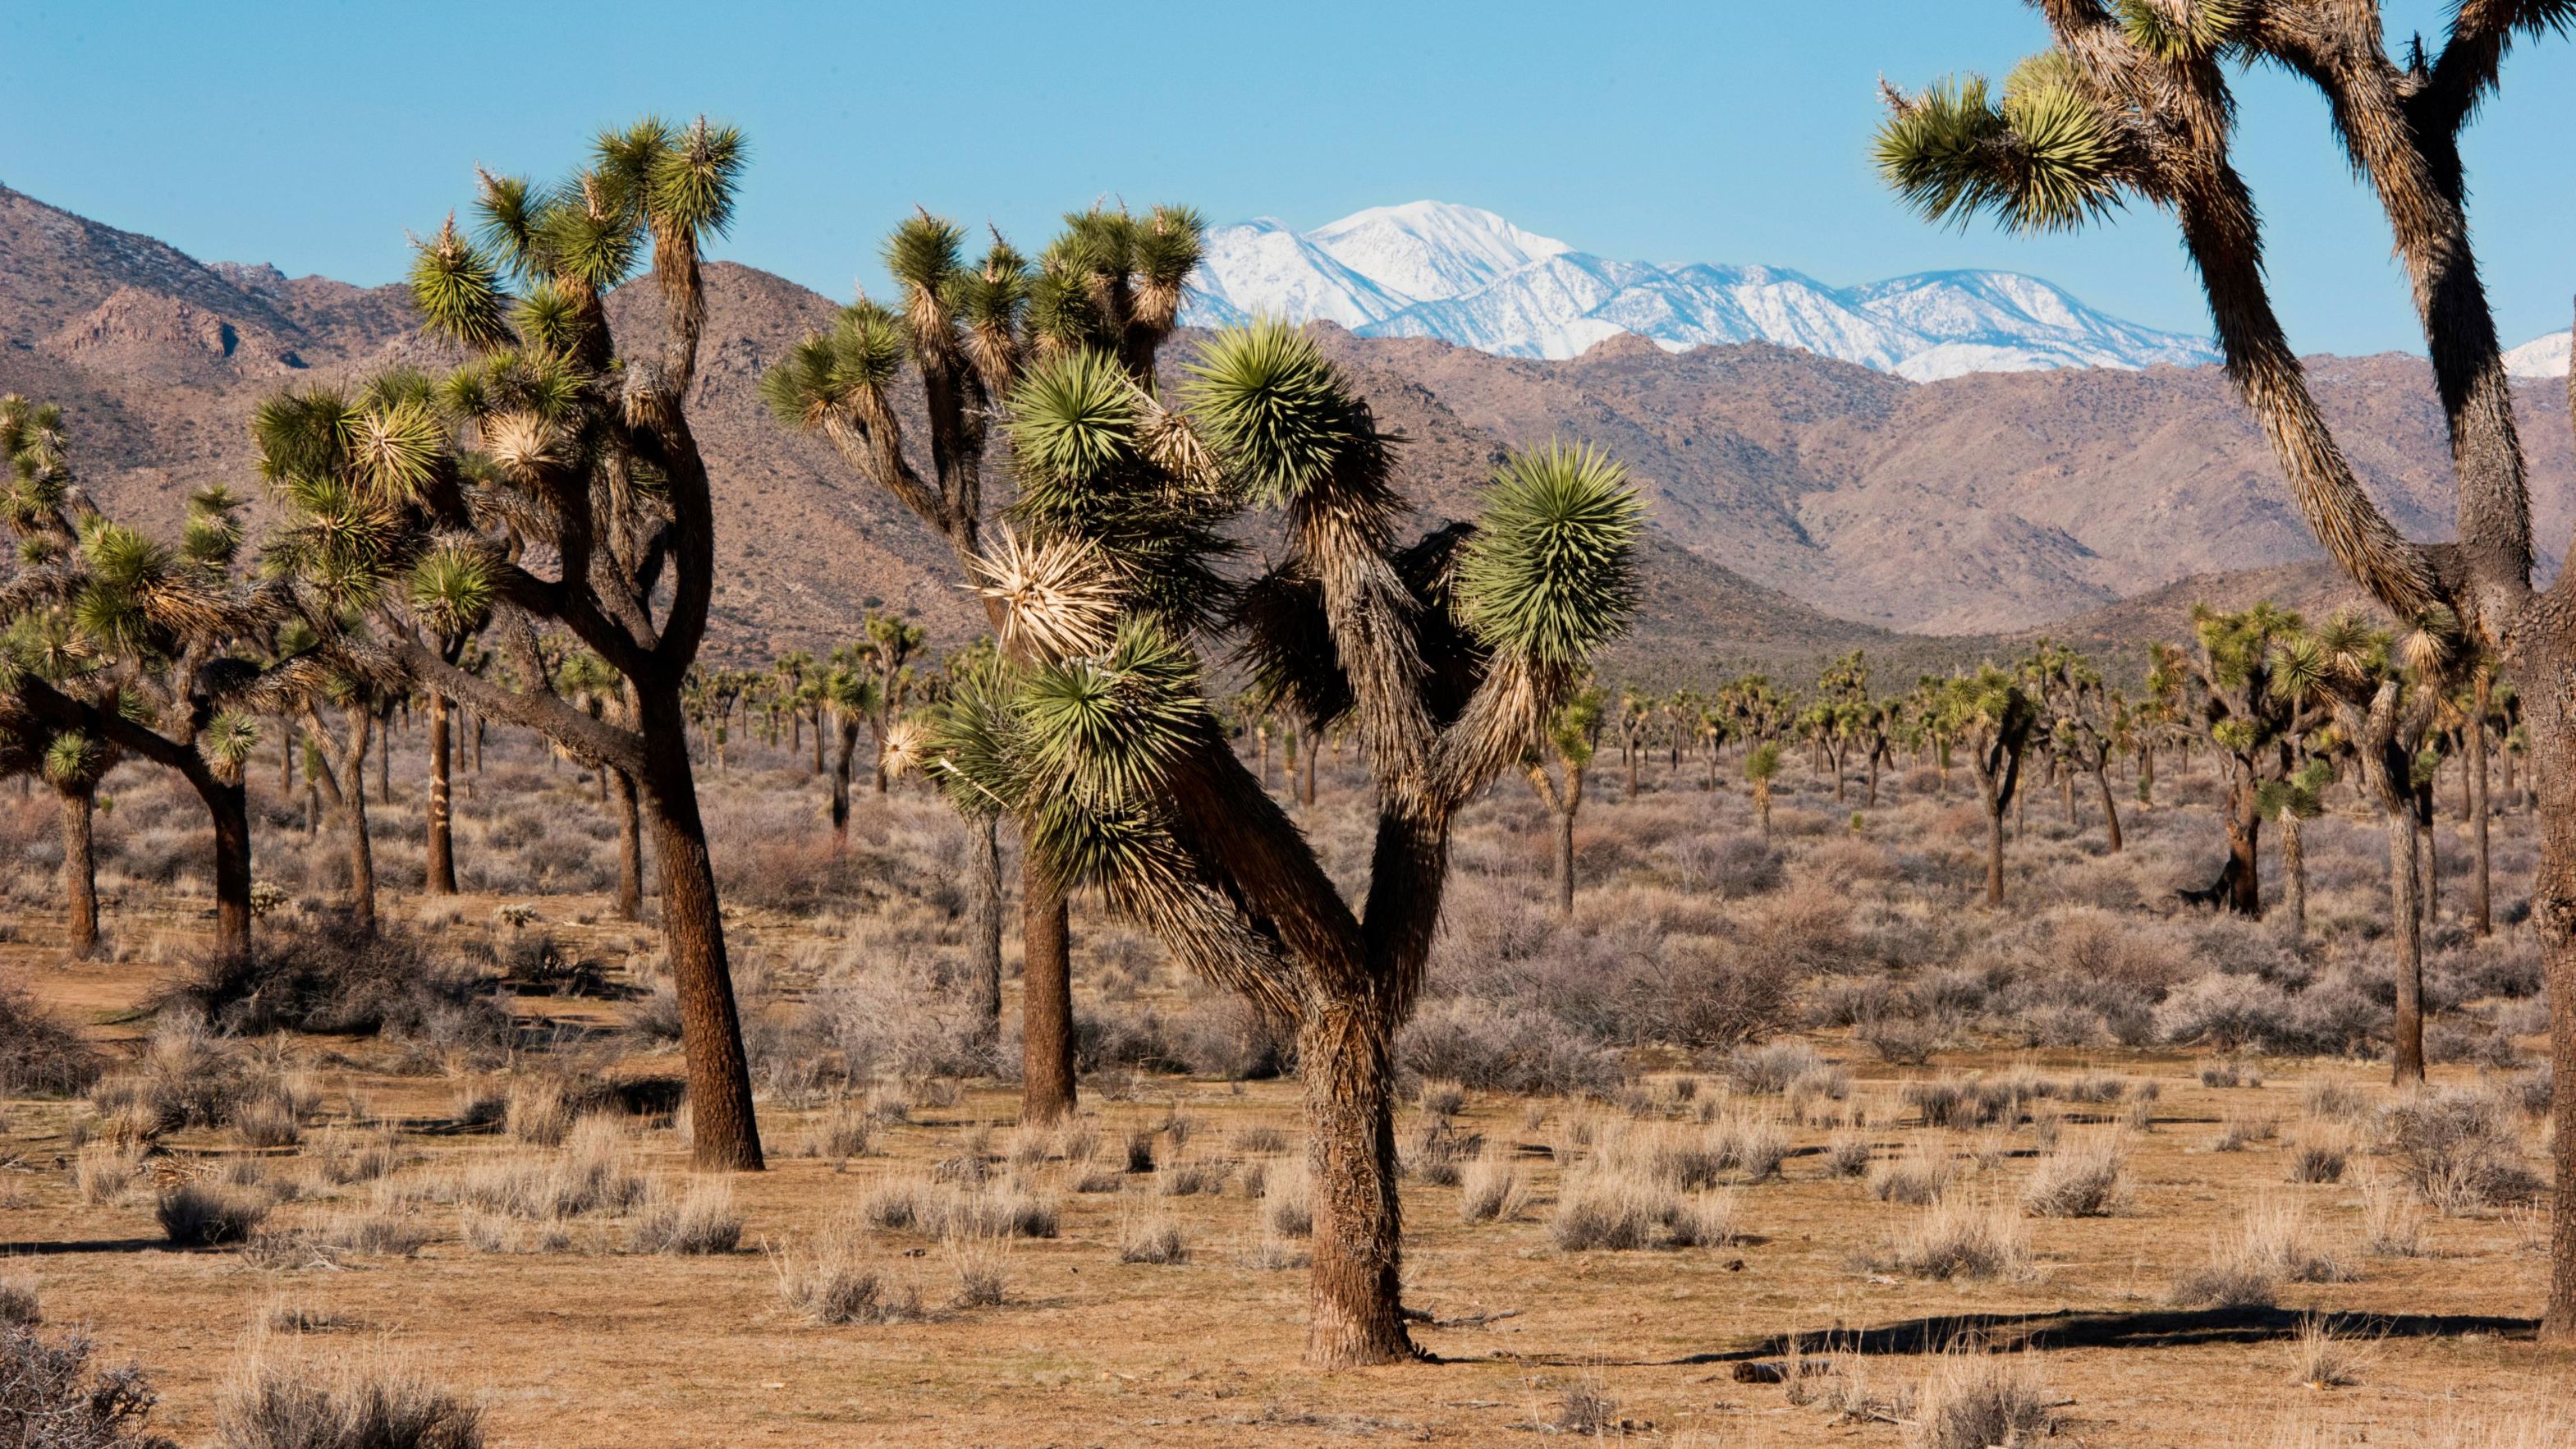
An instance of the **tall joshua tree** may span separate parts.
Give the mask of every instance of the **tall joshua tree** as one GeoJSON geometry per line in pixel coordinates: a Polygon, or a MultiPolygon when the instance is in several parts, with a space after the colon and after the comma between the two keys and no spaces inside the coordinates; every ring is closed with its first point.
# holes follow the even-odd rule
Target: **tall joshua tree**
{"type": "Polygon", "coordinates": [[[1946,724],[1967,751],[1988,825],[1988,862],[1985,897],[1989,905],[2002,906],[2005,892],[2005,818],[2018,792],[2024,755],[2041,717],[2038,705],[2016,677],[1988,664],[1972,675],[1949,680],[1941,706],[1946,724]]]}
{"type": "MultiPolygon", "coordinates": [[[[1177,321],[1183,284],[1199,260],[1202,222],[1187,209],[1158,207],[1144,217],[1099,209],[1066,217],[1066,230],[1034,265],[997,235],[979,263],[963,260],[964,231],[952,222],[921,213],[895,228],[883,251],[899,295],[893,308],[863,298],[844,311],[831,332],[809,337],[763,380],[764,396],[783,423],[825,436],[853,469],[904,504],[949,545],[968,584],[983,546],[986,456],[1000,407],[1031,360],[1089,350],[1110,357],[1137,387],[1152,395],[1158,351],[1177,321]],[[894,386],[907,367],[919,379],[927,437],[908,441],[894,386]]],[[[1029,869],[1045,853],[1024,850],[1023,1118],[1044,1123],[1071,1111],[1075,1101],[1068,919],[1063,885],[1029,869]]],[[[998,638],[1004,619],[997,603],[987,611],[998,638]]]]}
{"type": "Polygon", "coordinates": [[[1754,746],[1745,757],[1743,770],[1749,784],[1760,831],[1766,841],[1771,838],[1772,828],[1771,816],[1774,784],[1782,765],[1783,754],[1777,742],[1766,740],[1754,746]]]}
{"type": "MultiPolygon", "coordinates": [[[[2525,684],[2532,771],[2542,804],[2542,851],[2533,909],[2551,987],[2555,1170],[2560,1184],[2576,1183],[2576,700],[2556,685],[2576,666],[2576,580],[2563,570],[2547,591],[2534,588],[2531,505],[2500,345],[2470,239],[2461,133],[2497,85],[2514,44],[2576,26],[2572,0],[2467,0],[2451,7],[2440,42],[2393,57],[2372,0],[2042,0],[2054,47],[2016,70],[1997,101],[1981,81],[1945,83],[1918,97],[1897,96],[1880,144],[1881,167],[1912,203],[1937,218],[1990,209],[2021,229],[2076,226],[2135,196],[2172,213],[2202,283],[2231,379],[2265,431],[2313,532],[2336,561],[2408,629],[2450,622],[2525,684]],[[2405,268],[2451,442],[2459,494],[2457,543],[2427,547],[2403,538],[2360,485],[2314,402],[2304,372],[2269,299],[2255,197],[2232,161],[2236,112],[2228,64],[2270,60],[2318,89],[2350,166],[2373,186],[2405,268]]],[[[2576,1189],[2554,1194],[2546,1339],[2576,1340],[2576,1189]]]]}
{"type": "Polygon", "coordinates": [[[652,120],[600,136],[589,164],[558,187],[484,175],[479,242],[449,222],[417,246],[409,288],[428,332],[465,348],[474,359],[440,380],[388,377],[356,401],[322,390],[273,398],[256,421],[265,471],[294,505],[296,545],[338,570],[346,597],[365,608],[382,653],[421,687],[542,734],[569,752],[619,770],[636,783],[660,878],[662,926],[679,996],[696,1162],[707,1169],[757,1169],[762,1163],[715,885],[690,759],[682,690],[703,639],[715,568],[710,479],[686,410],[705,318],[700,249],[728,225],[743,147],[739,133],[701,120],[683,128],[652,120]],[[596,717],[556,690],[539,648],[539,625],[560,627],[622,678],[623,718],[596,717]],[[602,303],[650,251],[642,286],[660,305],[658,336],[613,338],[602,303]],[[504,671],[473,675],[441,653],[442,631],[488,610],[504,671]]]}
{"type": "Polygon", "coordinates": [[[1394,444],[1308,336],[1264,323],[1218,336],[1190,369],[1185,415],[1166,410],[1109,356],[1084,351],[1043,364],[1012,395],[1010,430],[1021,485],[1016,534],[995,544],[978,571],[1001,609],[1005,652],[1026,662],[992,723],[942,747],[942,758],[1006,802],[1048,867],[1146,924],[1182,962],[1297,1027],[1316,1213],[1306,1358],[1320,1367],[1387,1362],[1412,1353],[1400,1308],[1401,1238],[1392,1123],[1393,1037],[1415,1005],[1447,878],[1452,821],[1469,799],[1523,757],[1633,606],[1638,506],[1618,467],[1589,452],[1555,447],[1509,459],[1488,489],[1481,519],[1399,544],[1394,444]],[[1257,685],[1318,726],[1347,721],[1376,785],[1378,823],[1369,885],[1354,911],[1287,814],[1231,750],[1189,640],[1229,634],[1257,685]],[[1246,503],[1280,514],[1285,552],[1227,611],[1214,563],[1228,548],[1222,526],[1246,503]]]}
{"type": "Polygon", "coordinates": [[[1554,817],[1553,883],[1560,917],[1572,915],[1575,892],[1574,826],[1582,801],[1586,772],[1596,753],[1604,714],[1603,694],[1598,688],[1585,687],[1568,700],[1551,717],[1523,763],[1533,787],[1554,817]]]}

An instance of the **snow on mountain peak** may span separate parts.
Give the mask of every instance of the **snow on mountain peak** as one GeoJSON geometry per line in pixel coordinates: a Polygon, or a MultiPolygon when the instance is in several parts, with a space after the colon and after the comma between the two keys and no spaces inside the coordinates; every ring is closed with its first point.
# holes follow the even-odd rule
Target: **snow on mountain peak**
{"type": "Polygon", "coordinates": [[[1979,371],[2201,364],[2215,359],[2205,342],[2110,318],[2039,278],[1992,271],[1933,272],[1838,290],[1785,268],[1700,263],[1673,267],[1604,259],[1518,228],[1493,212],[1451,203],[1421,201],[1361,211],[1301,235],[1274,218],[1210,229],[1201,270],[1194,275],[1184,321],[1217,326],[1255,315],[1331,320],[1365,335],[1428,337],[1503,355],[1567,359],[1622,331],[1646,337],[1668,350],[1759,340],[1800,348],[1922,381],[1979,371]]]}
{"type": "Polygon", "coordinates": [[[2566,377],[2569,373],[2571,353],[2571,332],[2561,331],[2540,337],[2506,352],[2503,359],[2507,372],[2517,377],[2553,379],[2566,377]]]}
{"type": "Polygon", "coordinates": [[[1420,301],[1443,300],[1465,294],[1548,257],[1573,250],[1563,242],[1523,231],[1493,212],[1452,203],[1419,201],[1398,206],[1370,208],[1321,227],[1307,235],[1323,251],[1382,287],[1420,301]]]}

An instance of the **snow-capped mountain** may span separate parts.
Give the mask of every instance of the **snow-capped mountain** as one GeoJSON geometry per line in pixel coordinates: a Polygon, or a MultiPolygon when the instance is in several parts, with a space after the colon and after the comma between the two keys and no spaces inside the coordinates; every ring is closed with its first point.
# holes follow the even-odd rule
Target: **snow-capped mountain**
{"type": "Polygon", "coordinates": [[[2105,315],[2039,278],[1992,271],[1934,272],[1842,289],[1782,268],[1697,264],[1673,267],[1610,260],[1522,230],[1491,212],[1447,203],[1425,201],[1367,210],[1304,234],[1269,218],[1212,229],[1183,316],[1190,323],[1221,326],[1258,314],[1335,322],[1365,335],[1429,337],[1502,355],[1567,359],[1620,332],[1637,333],[1670,350],[1762,339],[1925,381],[1972,372],[2207,363],[2215,354],[2199,339],[2149,329],[2105,315]]]}
{"type": "Polygon", "coordinates": [[[2507,351],[2502,359],[2511,376],[2531,378],[2565,378],[2569,373],[2571,353],[2571,332],[2562,331],[2543,336],[2507,351]]]}

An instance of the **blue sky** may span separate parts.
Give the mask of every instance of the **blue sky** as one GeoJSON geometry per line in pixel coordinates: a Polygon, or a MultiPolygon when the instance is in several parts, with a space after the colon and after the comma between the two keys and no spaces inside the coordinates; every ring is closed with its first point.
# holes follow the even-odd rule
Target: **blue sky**
{"type": "MultiPolygon", "coordinates": [[[[729,255],[838,296],[877,278],[876,240],[915,203],[1042,244],[1056,215],[1102,196],[1194,203],[1217,222],[1268,213],[1306,228],[1366,206],[1428,197],[1483,206],[1586,250],[1629,259],[1785,264],[1839,285],[1938,267],[1990,266],[2037,273],[2136,321],[2201,333],[2206,321],[2165,218],[2140,212],[2105,232],[2035,241],[1931,229],[1896,210],[1865,162],[1880,73],[1908,86],[1959,68],[2001,72],[2042,38],[2038,22],[2017,0],[1659,0],[1608,7],[1378,3],[1102,5],[793,3],[138,3],[15,0],[0,12],[0,182],[103,221],[166,239],[200,258],[258,261],[365,282],[392,280],[405,262],[405,239],[471,199],[471,165],[550,175],[573,163],[592,129],[648,110],[709,113],[743,124],[756,149],[729,255]]],[[[2248,76],[2243,160],[2267,212],[2279,300],[2302,350],[2356,353],[2418,345],[2379,213],[2345,174],[2318,103],[2285,76],[2248,76]]],[[[2576,99],[2576,42],[2527,47],[2470,140],[2480,250],[2508,344],[2567,326],[2576,273],[2566,143],[2576,99]]],[[[2391,0],[2391,32],[2439,25],[2439,0],[2391,0]]]]}

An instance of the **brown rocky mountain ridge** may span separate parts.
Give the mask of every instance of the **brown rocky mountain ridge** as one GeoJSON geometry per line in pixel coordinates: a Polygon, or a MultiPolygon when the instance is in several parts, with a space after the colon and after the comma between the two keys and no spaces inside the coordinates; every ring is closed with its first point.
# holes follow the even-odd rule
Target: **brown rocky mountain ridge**
{"type": "MultiPolygon", "coordinates": [[[[1766,343],[1667,353],[1640,338],[1617,337],[1568,362],[1505,359],[1422,339],[1364,339],[1318,323],[1326,347],[1363,386],[1383,426],[1402,432],[1404,481],[1425,521],[1471,513],[1476,487],[1505,449],[1560,437],[1596,443],[1629,464],[1650,503],[1647,591],[1637,631],[1609,666],[1617,673],[1700,679],[1745,667],[1799,670],[1840,649],[1866,647],[1888,680],[1972,658],[2041,631],[2126,655],[2143,637],[2177,635],[2192,598],[2244,603],[2263,593],[2323,608],[2352,596],[2322,564],[2260,437],[2213,368],[1987,374],[1925,385],[1766,343]]],[[[418,335],[402,293],[235,263],[201,264],[157,240],[94,223],[0,186],[0,388],[66,405],[84,484],[120,517],[174,529],[184,490],[219,480],[256,495],[245,419],[275,388],[347,380],[390,365],[436,366],[453,359],[418,335]]],[[[744,660],[846,638],[871,606],[912,611],[945,643],[980,627],[981,614],[950,582],[944,545],[812,439],[782,429],[759,403],[759,374],[807,331],[830,323],[835,302],[759,269],[722,262],[708,268],[709,323],[692,413],[718,486],[720,567],[710,652],[744,660]]],[[[2403,530],[2426,539],[2447,533],[2453,497],[2440,416],[2421,360],[2389,356],[2312,359],[2321,398],[2358,470],[2403,530]]],[[[2539,536],[2555,556],[2576,520],[2575,459],[2562,390],[2532,383],[2519,392],[2539,536]]]]}

